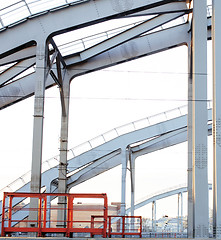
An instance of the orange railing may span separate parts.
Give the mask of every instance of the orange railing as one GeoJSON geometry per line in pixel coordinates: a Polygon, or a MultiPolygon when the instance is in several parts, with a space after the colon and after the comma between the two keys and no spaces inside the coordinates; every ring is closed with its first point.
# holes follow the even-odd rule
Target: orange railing
{"type": "MultiPolygon", "coordinates": [[[[2,212],[2,223],[1,236],[10,236],[14,233],[26,233],[31,232],[36,233],[37,236],[45,236],[54,233],[62,233],[67,237],[71,237],[75,233],[88,233],[92,235],[100,235],[103,237],[107,237],[107,227],[108,213],[107,194],[72,194],[34,193],[4,193],[2,212]],[[77,199],[100,199],[92,202],[101,201],[98,209],[90,208],[90,213],[94,211],[99,211],[100,216],[100,220],[91,222],[91,217],[87,215],[85,219],[79,219],[79,212],[77,211],[85,211],[85,209],[79,210],[79,202],[73,202],[77,199]],[[62,197],[66,200],[60,207],[56,204],[50,204],[55,200],[62,197]],[[66,220],[57,220],[58,211],[63,211],[64,215],[67,215],[66,220]],[[29,204],[32,198],[38,202],[36,208],[30,208],[29,204]],[[30,218],[30,213],[36,216],[34,219],[30,218]]],[[[95,202],[93,206],[97,206],[95,202]]]]}

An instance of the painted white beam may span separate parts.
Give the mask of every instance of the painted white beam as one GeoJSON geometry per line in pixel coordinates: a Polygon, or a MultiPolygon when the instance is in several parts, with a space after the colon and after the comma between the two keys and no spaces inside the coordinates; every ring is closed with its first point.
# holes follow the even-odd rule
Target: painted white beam
{"type": "MultiPolygon", "coordinates": [[[[43,130],[44,108],[45,82],[46,78],[46,73],[45,69],[46,69],[47,54],[46,47],[44,43],[39,43],[37,47],[36,58],[36,75],[35,90],[34,113],[33,139],[32,150],[32,159],[31,172],[31,176],[30,193],[40,193],[41,185],[41,173],[42,157],[43,135],[43,130]]],[[[32,227],[37,227],[38,211],[30,210],[29,215],[29,221],[30,219],[29,226],[32,227]]],[[[30,209],[37,209],[38,203],[38,199],[32,198],[30,201],[30,209]]]]}
{"type": "Polygon", "coordinates": [[[126,212],[126,185],[127,173],[128,157],[128,151],[125,147],[125,149],[122,149],[121,154],[121,185],[121,207],[120,211],[122,216],[125,216],[126,212]]]}
{"type": "MultiPolygon", "coordinates": [[[[79,62],[84,61],[101,53],[111,49],[132,39],[140,35],[150,31],[177,18],[181,17],[184,13],[175,13],[171,14],[166,14],[155,17],[125,31],[96,45],[89,48],[72,57],[72,64],[78,63],[79,62]]],[[[185,2],[183,5],[185,6],[185,2]]]]}
{"type": "MultiPolygon", "coordinates": [[[[67,165],[68,143],[68,130],[69,114],[70,92],[70,77],[66,71],[66,73],[63,80],[63,82],[61,78],[62,84],[62,89],[59,90],[63,92],[61,96],[61,102],[63,102],[63,110],[61,113],[61,120],[60,139],[60,159],[59,166],[58,189],[58,193],[66,193],[67,189],[67,165]]],[[[58,208],[62,208],[58,210],[57,218],[58,220],[57,226],[64,227],[65,227],[66,223],[65,224],[66,216],[66,197],[62,196],[61,196],[59,197],[58,198],[58,208]]]]}
{"type": "Polygon", "coordinates": [[[221,52],[221,32],[220,28],[221,20],[221,0],[213,0],[212,5],[213,3],[212,26],[212,33],[213,55],[213,237],[217,239],[221,239],[221,175],[220,171],[221,167],[221,110],[220,103],[221,99],[220,95],[221,83],[221,70],[220,66],[221,52]]]}
{"type": "Polygon", "coordinates": [[[152,232],[156,232],[157,228],[156,230],[156,200],[155,200],[153,201],[152,202],[152,232]]]}
{"type": "Polygon", "coordinates": [[[134,216],[134,212],[135,200],[135,158],[133,154],[132,153],[130,146],[128,148],[129,152],[129,156],[130,168],[130,172],[131,188],[131,216],[134,216]]]}
{"type": "MultiPolygon", "coordinates": [[[[1,88],[0,89],[0,110],[9,106],[25,99],[29,97],[34,95],[35,87],[35,80],[37,76],[36,72],[31,74],[24,77],[18,81],[13,82],[1,88]]],[[[55,86],[55,83],[49,74],[47,81],[46,82],[46,88],[50,87],[55,86]]]]}
{"type": "Polygon", "coordinates": [[[98,160],[93,163],[79,171],[75,174],[69,177],[68,178],[67,185],[68,191],[73,187],[90,179],[104,172],[121,164],[121,159],[120,155],[121,151],[117,150],[115,151],[109,155],[105,156],[101,159],[98,160]]]}
{"type": "Polygon", "coordinates": [[[169,133],[158,136],[155,138],[144,143],[140,144],[138,142],[138,146],[131,147],[132,152],[134,153],[144,150],[146,148],[151,147],[149,146],[153,145],[158,142],[163,141],[170,138],[175,136],[178,135],[179,135],[184,132],[186,133],[186,126],[184,126],[180,129],[176,129],[176,131],[169,132],[169,133]]]}
{"type": "Polygon", "coordinates": [[[183,24],[178,26],[170,28],[153,33],[148,34],[144,36],[133,39],[128,42],[114,48],[106,52],[87,60],[87,62],[78,64],[71,66],[74,62],[72,57],[65,59],[68,69],[73,71],[73,75],[76,76],[90,72],[117,64],[132,60],[144,56],[146,56],[169,49],[175,47],[187,44],[190,40],[190,35],[188,32],[189,29],[188,24],[183,24]]]}
{"type": "Polygon", "coordinates": [[[193,163],[192,156],[193,158],[192,145],[192,118],[193,98],[192,93],[193,95],[192,70],[192,43],[190,43],[188,47],[188,109],[187,128],[187,139],[188,149],[187,147],[188,153],[188,163],[187,176],[188,194],[188,198],[187,209],[188,213],[187,218],[187,234],[188,238],[193,238],[193,163]]]}
{"type": "Polygon", "coordinates": [[[192,128],[193,174],[193,234],[194,238],[209,238],[209,218],[208,189],[207,157],[207,86],[207,0],[193,0],[193,13],[192,32],[193,54],[193,60],[192,64],[193,68],[193,95],[192,124],[193,128],[192,128]]]}
{"type": "MultiPolygon", "coordinates": [[[[141,202],[137,202],[135,206],[135,210],[136,210],[146,205],[151,203],[151,202],[155,201],[168,197],[178,194],[181,192],[183,192],[181,193],[187,192],[187,187],[181,187],[179,188],[175,188],[171,190],[166,189],[160,193],[152,196],[147,196],[146,199],[142,200],[141,202]]],[[[210,190],[212,190],[212,184],[208,184],[207,188],[210,190]]],[[[130,212],[130,208],[129,207],[126,211],[126,213],[128,213],[130,212]]]]}
{"type": "Polygon", "coordinates": [[[22,73],[35,64],[35,58],[31,58],[22,61],[16,64],[12,67],[7,70],[0,75],[0,85],[1,85],[8,82],[17,76],[22,73]]]}
{"type": "Polygon", "coordinates": [[[2,32],[1,31],[0,46],[0,55],[18,46],[20,46],[26,43],[34,40],[37,41],[40,35],[43,39],[47,39],[49,35],[52,35],[52,33],[57,33],[55,34],[66,32],[78,28],[78,29],[84,27],[111,19],[118,18],[148,9],[152,8],[172,2],[179,2],[179,0],[141,0],[131,1],[126,4],[123,1],[121,2],[114,0],[105,0],[99,1],[89,1],[82,4],[71,6],[73,7],[64,8],[58,11],[48,11],[48,13],[37,17],[29,19],[22,24],[19,24],[2,32]],[[62,21],[57,20],[62,18],[62,21]]]}
{"type": "Polygon", "coordinates": [[[36,46],[31,46],[29,47],[21,50],[15,51],[15,50],[9,53],[5,56],[0,57],[0,66],[15,62],[30,58],[32,58],[36,56],[36,46]]]}
{"type": "MultiPolygon", "coordinates": [[[[121,63],[125,61],[129,61],[140,57],[150,55],[162,51],[178,46],[185,44],[189,41],[188,24],[182,24],[182,25],[171,28],[154,33],[141,37],[136,38],[128,42],[90,59],[86,63],[77,64],[73,67],[69,66],[68,69],[73,78],[77,76],[85,74],[89,72],[95,71],[115,65],[121,63]],[[147,42],[149,43],[147,47],[147,42]]],[[[0,105],[0,109],[4,108],[14,103],[34,94],[34,89],[36,76],[31,75],[21,79],[11,84],[0,89],[0,94],[1,98],[0,105]],[[11,96],[10,98],[6,96],[11,96]]],[[[49,74],[46,84],[46,88],[56,85],[49,74]]],[[[72,59],[71,57],[65,60],[66,64],[72,65],[72,59]]],[[[53,68],[57,68],[54,65],[53,68]]]]}

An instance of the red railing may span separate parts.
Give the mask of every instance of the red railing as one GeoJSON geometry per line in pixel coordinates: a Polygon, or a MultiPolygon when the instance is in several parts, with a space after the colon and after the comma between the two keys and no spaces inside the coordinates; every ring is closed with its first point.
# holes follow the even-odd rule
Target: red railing
{"type": "MultiPolygon", "coordinates": [[[[132,236],[139,236],[141,239],[142,235],[142,217],[140,216],[127,216],[111,215],[113,216],[108,216],[108,226],[107,231],[108,229],[107,236],[109,237],[113,237],[111,236],[117,237],[115,236],[119,237],[119,236],[123,238],[127,235],[132,236]]],[[[97,218],[101,218],[103,216],[91,216],[91,220],[92,226],[94,226],[96,217],[97,218]]],[[[91,236],[93,237],[93,233],[91,236]]]]}
{"type": "Polygon", "coordinates": [[[9,236],[13,233],[19,232],[24,233],[33,232],[37,234],[37,236],[44,236],[48,233],[64,233],[66,237],[71,237],[73,233],[89,233],[92,235],[100,235],[103,237],[107,237],[107,227],[108,211],[107,194],[63,194],[41,193],[42,194],[34,193],[4,193],[2,212],[2,225],[1,236],[9,236]],[[100,220],[91,222],[90,216],[85,220],[77,219],[77,211],[79,211],[74,203],[74,199],[103,199],[103,205],[99,208],[100,220]],[[65,198],[65,203],[62,203],[61,207],[51,205],[51,200],[60,197],[65,198]],[[57,211],[62,211],[67,216],[65,220],[58,220],[52,217],[53,212],[59,213],[57,211]],[[32,197],[38,202],[36,208],[30,208],[29,204],[32,197]],[[36,216],[34,220],[29,217],[30,213],[36,216]],[[16,220],[17,214],[20,218],[16,220]],[[58,225],[62,225],[62,227],[58,225]]]}

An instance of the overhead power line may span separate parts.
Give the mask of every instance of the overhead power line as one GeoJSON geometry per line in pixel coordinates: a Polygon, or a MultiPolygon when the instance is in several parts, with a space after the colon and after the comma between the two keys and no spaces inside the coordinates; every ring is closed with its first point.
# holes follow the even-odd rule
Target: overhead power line
{"type": "MultiPolygon", "coordinates": [[[[122,98],[116,97],[68,97],[71,99],[88,100],[108,100],[133,101],[170,101],[187,102],[209,102],[213,100],[211,99],[194,99],[196,100],[190,99],[169,99],[161,98],[163,99],[157,98],[134,98],[126,97],[122,98]]],[[[20,98],[25,97],[24,95],[0,95],[0,98],[20,98]]],[[[60,99],[60,97],[56,96],[46,96],[44,97],[37,97],[35,98],[56,99],[60,99]]]]}
{"type": "MultiPolygon", "coordinates": [[[[116,72],[123,73],[140,73],[157,74],[171,74],[184,75],[188,75],[191,73],[185,72],[179,72],[173,71],[168,72],[162,71],[156,71],[138,70],[129,70],[111,69],[102,69],[100,70],[95,71],[97,72],[101,72],[99,71],[105,72],[109,72],[118,73],[116,72]]],[[[93,69],[87,68],[75,68],[70,71],[93,71],[93,69]]],[[[28,71],[29,67],[28,69],[29,66],[16,66],[16,65],[12,67],[12,68],[16,68],[27,69],[28,71]]],[[[210,73],[192,73],[192,75],[213,75],[210,73]]],[[[31,66],[30,69],[33,69],[31,68],[39,69],[43,69],[47,70],[47,67],[41,67],[31,66]]],[[[0,76],[4,74],[4,71],[6,71],[10,68],[6,69],[1,71],[3,71],[0,75],[0,76]]],[[[57,69],[56,67],[52,67],[51,70],[55,70],[57,69]]]]}

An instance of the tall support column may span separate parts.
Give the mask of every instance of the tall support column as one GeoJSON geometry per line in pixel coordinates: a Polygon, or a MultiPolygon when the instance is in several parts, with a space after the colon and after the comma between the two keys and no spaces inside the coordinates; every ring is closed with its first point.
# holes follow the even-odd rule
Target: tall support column
{"type": "Polygon", "coordinates": [[[181,191],[178,195],[178,209],[177,224],[177,230],[178,234],[180,231],[182,234],[183,230],[183,194],[181,191]]]}
{"type": "Polygon", "coordinates": [[[192,157],[192,109],[193,101],[192,94],[193,90],[192,85],[192,44],[191,42],[188,46],[188,73],[189,71],[188,78],[188,120],[187,129],[188,136],[187,134],[188,142],[188,161],[187,180],[187,184],[188,200],[188,204],[187,229],[187,234],[188,238],[193,238],[193,191],[192,187],[193,183],[192,176],[192,168],[193,164],[192,157]]]}
{"type": "MultiPolygon", "coordinates": [[[[35,87],[34,113],[33,139],[32,156],[31,180],[30,192],[35,193],[39,193],[41,188],[41,169],[42,157],[43,127],[44,109],[45,87],[47,61],[46,61],[48,53],[46,45],[47,44],[42,42],[37,44],[36,60],[35,87]]],[[[36,209],[38,205],[38,199],[33,198],[30,202],[30,209],[36,209]]],[[[30,211],[29,215],[29,219],[33,221],[37,221],[37,211],[30,211]]],[[[37,226],[37,222],[31,222],[29,226],[35,227],[37,226]]]]}
{"type": "Polygon", "coordinates": [[[156,232],[156,201],[153,201],[152,204],[152,232],[156,232]]]}
{"type": "Polygon", "coordinates": [[[208,205],[208,184],[207,161],[207,113],[207,0],[193,0],[193,27],[192,32],[193,54],[193,125],[193,163],[193,232],[194,238],[208,238],[209,217],[208,214],[209,210],[208,205]]]}
{"type": "Polygon", "coordinates": [[[183,194],[181,191],[180,195],[181,199],[181,212],[180,217],[181,215],[181,219],[180,230],[182,234],[183,232],[183,194]]]}
{"type": "Polygon", "coordinates": [[[122,176],[121,193],[121,215],[124,216],[125,216],[126,212],[126,178],[127,168],[128,156],[129,158],[128,153],[128,151],[122,149],[121,158],[122,156],[122,176]]]}
{"type": "Polygon", "coordinates": [[[177,222],[177,233],[181,232],[180,231],[180,226],[179,228],[180,224],[180,192],[178,195],[178,209],[177,222]]]}
{"type": "Polygon", "coordinates": [[[220,67],[221,51],[221,31],[220,27],[221,21],[221,0],[213,0],[213,4],[212,27],[212,32],[213,54],[213,233],[215,238],[221,239],[221,172],[220,174],[221,166],[221,101],[221,97],[220,93],[221,85],[221,71],[220,67]]]}
{"type": "MultiPolygon", "coordinates": [[[[66,193],[67,189],[67,164],[68,142],[68,129],[69,109],[69,105],[70,83],[70,78],[66,72],[65,78],[64,78],[61,91],[62,91],[61,97],[62,107],[61,125],[60,140],[60,158],[59,169],[58,188],[58,192],[61,193],[66,193]]],[[[58,211],[58,226],[61,227],[65,227],[66,225],[65,221],[66,219],[65,211],[66,207],[66,197],[60,196],[58,199],[58,207],[62,209],[58,211]]]]}
{"type": "Polygon", "coordinates": [[[131,182],[131,216],[134,216],[135,206],[135,158],[131,151],[129,151],[129,156],[130,166],[131,182]]]}

